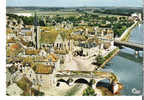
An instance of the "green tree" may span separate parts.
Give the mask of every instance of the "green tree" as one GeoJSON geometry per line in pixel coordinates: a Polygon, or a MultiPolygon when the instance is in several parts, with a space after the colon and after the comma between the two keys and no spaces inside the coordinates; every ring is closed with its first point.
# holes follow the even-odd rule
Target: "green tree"
{"type": "Polygon", "coordinates": [[[103,56],[99,55],[96,57],[96,64],[99,66],[103,64],[105,60],[103,56]]]}
{"type": "Polygon", "coordinates": [[[83,91],[83,96],[96,96],[95,90],[91,87],[89,87],[83,91]]]}

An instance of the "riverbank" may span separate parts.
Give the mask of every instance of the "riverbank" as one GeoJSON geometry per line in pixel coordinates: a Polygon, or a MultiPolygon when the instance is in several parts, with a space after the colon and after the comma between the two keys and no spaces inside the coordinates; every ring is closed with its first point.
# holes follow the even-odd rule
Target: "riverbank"
{"type": "MultiPolygon", "coordinates": [[[[137,20],[133,25],[126,30],[125,31],[121,36],[120,38],[116,38],[119,40],[122,41],[127,41],[129,38],[131,32],[133,28],[135,28],[139,23],[137,20]]],[[[120,48],[117,48],[115,49],[111,52],[105,57],[104,58],[106,59],[102,65],[101,64],[100,68],[104,68],[107,63],[114,57],[118,54],[120,50],[118,49],[120,48]]]]}
{"type": "Polygon", "coordinates": [[[120,48],[115,48],[114,50],[110,52],[107,56],[103,57],[106,59],[102,65],[101,64],[100,68],[104,68],[107,63],[114,57],[118,54],[120,50],[118,49],[120,48]]]}
{"type": "MultiPolygon", "coordinates": [[[[106,56],[104,57],[105,61],[104,62],[99,68],[104,68],[107,63],[119,53],[120,49],[118,47],[116,48],[112,51],[106,56]]],[[[139,23],[140,22],[135,22],[133,25],[126,30],[125,31],[120,38],[117,38],[118,40],[123,41],[127,41],[129,38],[131,32],[133,28],[135,28],[139,23]]],[[[110,95],[110,94],[109,93],[109,95],[110,95]]],[[[120,94],[119,93],[119,95],[120,95],[120,94]]]]}
{"type": "Polygon", "coordinates": [[[126,30],[124,32],[121,36],[122,37],[118,38],[118,40],[123,41],[127,41],[129,38],[130,34],[132,30],[133,29],[137,26],[139,22],[137,20],[133,25],[126,30]]]}
{"type": "MultiPolygon", "coordinates": [[[[133,95],[134,96],[142,95],[138,93],[139,94],[134,94],[132,91],[133,87],[134,88],[138,90],[141,90],[142,88],[142,75],[143,77],[142,72],[142,68],[139,66],[142,66],[142,60],[143,62],[142,58],[137,58],[134,54],[134,50],[130,49],[126,47],[122,49],[120,49],[120,53],[113,58],[110,62],[112,63],[107,65],[106,65],[104,69],[107,71],[111,71],[115,73],[119,79],[119,82],[123,84],[124,88],[122,89],[120,93],[122,95],[129,96],[133,95]],[[136,61],[139,60],[141,61],[136,61]]],[[[143,36],[143,30],[144,24],[139,25],[141,26],[137,26],[133,29],[132,30],[130,34],[129,40],[127,40],[133,42],[138,43],[142,43],[143,39],[142,34],[143,36]]],[[[140,55],[142,55],[142,52],[140,52],[140,55]]]]}

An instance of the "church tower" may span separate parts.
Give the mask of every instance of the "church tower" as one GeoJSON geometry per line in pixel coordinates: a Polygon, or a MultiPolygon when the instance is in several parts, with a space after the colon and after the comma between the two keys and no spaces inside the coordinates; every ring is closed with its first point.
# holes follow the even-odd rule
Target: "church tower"
{"type": "Polygon", "coordinates": [[[40,27],[38,25],[38,18],[36,13],[35,11],[34,18],[34,40],[35,48],[38,49],[40,48],[39,40],[40,36],[39,37],[40,27]]]}
{"type": "Polygon", "coordinates": [[[144,0],[143,0],[142,4],[143,2],[142,6],[142,10],[141,15],[142,21],[144,24],[144,0]]]}

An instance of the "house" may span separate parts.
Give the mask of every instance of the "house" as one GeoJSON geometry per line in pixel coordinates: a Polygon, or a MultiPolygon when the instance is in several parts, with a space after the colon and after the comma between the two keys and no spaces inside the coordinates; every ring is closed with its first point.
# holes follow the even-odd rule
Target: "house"
{"type": "Polygon", "coordinates": [[[43,49],[41,51],[40,49],[39,56],[47,56],[47,52],[43,49]]]}
{"type": "Polygon", "coordinates": [[[31,89],[33,84],[32,83],[28,78],[24,75],[20,80],[15,83],[18,85],[19,89],[20,88],[24,91],[22,95],[26,96],[31,95],[31,89]]]}
{"type": "Polygon", "coordinates": [[[6,19],[7,23],[7,28],[12,28],[13,24],[14,23],[10,20],[9,19],[8,15],[7,17],[7,21],[6,19]]]}
{"type": "Polygon", "coordinates": [[[16,82],[20,80],[21,78],[22,80],[23,74],[24,73],[22,73],[18,70],[14,72],[11,76],[12,78],[10,79],[14,82],[16,82]]]}
{"type": "Polygon", "coordinates": [[[18,34],[24,35],[28,32],[31,32],[33,30],[30,28],[22,28],[20,33],[18,34]]]}
{"type": "Polygon", "coordinates": [[[40,52],[40,50],[32,49],[26,49],[24,54],[28,56],[38,56],[40,52]]]}
{"type": "Polygon", "coordinates": [[[21,96],[19,95],[23,94],[24,91],[15,83],[11,84],[11,85],[7,87],[6,92],[7,95],[12,96],[21,96]]]}
{"type": "Polygon", "coordinates": [[[70,41],[67,40],[67,36],[66,32],[64,32],[60,30],[56,30],[52,28],[53,29],[42,28],[44,29],[40,29],[42,30],[41,35],[41,40],[43,44],[47,44],[51,46],[51,47],[59,50],[70,49],[71,44],[70,41]]]}
{"type": "Polygon", "coordinates": [[[85,32],[83,30],[79,30],[74,32],[71,34],[81,35],[85,32]]]}
{"type": "Polygon", "coordinates": [[[45,57],[49,54],[44,50],[45,49],[37,50],[33,48],[27,48],[24,53],[25,56],[40,56],[45,57]]]}
{"type": "Polygon", "coordinates": [[[51,66],[42,64],[37,64],[34,69],[36,70],[34,70],[36,74],[52,74],[54,67],[55,66],[51,66]]]}
{"type": "Polygon", "coordinates": [[[104,49],[109,49],[111,45],[111,43],[109,42],[104,42],[104,49]]]}
{"type": "Polygon", "coordinates": [[[16,38],[16,34],[14,33],[9,33],[11,34],[7,34],[7,39],[16,38]]]}
{"type": "Polygon", "coordinates": [[[48,62],[49,60],[50,65],[52,65],[56,68],[61,66],[59,66],[60,61],[59,63],[59,58],[54,54],[49,54],[47,58],[48,62]]]}
{"type": "Polygon", "coordinates": [[[39,91],[39,88],[37,88],[37,86],[40,87],[37,85],[39,84],[33,84],[24,74],[23,76],[20,80],[16,82],[17,86],[24,92],[20,95],[25,96],[40,96],[44,95],[44,93],[39,91]]]}
{"type": "Polygon", "coordinates": [[[132,16],[131,17],[136,20],[142,20],[142,14],[140,13],[134,13],[130,15],[132,16]]]}
{"type": "Polygon", "coordinates": [[[8,69],[7,67],[6,69],[6,85],[8,86],[13,83],[11,79],[12,79],[11,75],[12,75],[8,69]]]}
{"type": "Polygon", "coordinates": [[[103,40],[100,47],[102,49],[106,48],[105,49],[107,48],[108,50],[108,47],[114,46],[114,33],[112,29],[113,28],[101,28],[100,31],[99,35],[97,36],[103,40]]]}
{"type": "Polygon", "coordinates": [[[26,32],[24,36],[23,37],[24,40],[28,41],[32,41],[33,39],[33,37],[32,32],[26,32]]]}
{"type": "Polygon", "coordinates": [[[99,42],[100,42],[96,36],[94,36],[92,37],[86,40],[88,41],[86,42],[82,43],[84,42],[80,43],[81,47],[88,48],[92,48],[98,46],[99,42]]]}
{"type": "Polygon", "coordinates": [[[7,39],[16,38],[16,33],[12,28],[8,28],[6,29],[7,39]]]}
{"type": "Polygon", "coordinates": [[[36,57],[34,61],[36,63],[48,66],[53,66],[55,68],[59,68],[60,67],[59,63],[60,65],[60,59],[58,58],[59,57],[54,54],[49,54],[49,55],[45,57],[41,57],[40,55],[40,57],[36,57]]]}
{"type": "Polygon", "coordinates": [[[58,34],[54,43],[54,47],[61,48],[63,48],[63,41],[64,43],[62,36],[59,34],[58,34]]]}
{"type": "Polygon", "coordinates": [[[22,46],[18,43],[16,43],[11,45],[10,45],[8,49],[7,47],[7,57],[18,56],[19,53],[23,51],[23,50],[22,46]]]}
{"type": "Polygon", "coordinates": [[[13,37],[8,39],[7,40],[7,46],[9,47],[14,44],[16,43],[16,39],[13,37]]]}
{"type": "Polygon", "coordinates": [[[34,68],[33,68],[36,74],[37,80],[37,81],[40,85],[41,87],[46,88],[51,88],[53,86],[55,86],[54,76],[55,77],[53,73],[54,69],[54,66],[47,65],[43,64],[36,64],[38,65],[34,66],[34,68]]]}
{"type": "Polygon", "coordinates": [[[29,66],[30,67],[22,67],[22,74],[26,76],[32,83],[36,85],[37,83],[36,78],[36,74],[33,69],[29,66]]]}
{"type": "Polygon", "coordinates": [[[19,35],[23,36],[23,39],[27,41],[32,41],[33,39],[33,29],[31,28],[22,28],[20,32],[19,31],[19,35]]]}
{"type": "Polygon", "coordinates": [[[106,42],[108,48],[108,44],[110,44],[110,46],[114,46],[114,32],[111,28],[107,28],[106,31],[105,35],[104,36],[105,40],[106,39],[105,43],[106,42]]]}

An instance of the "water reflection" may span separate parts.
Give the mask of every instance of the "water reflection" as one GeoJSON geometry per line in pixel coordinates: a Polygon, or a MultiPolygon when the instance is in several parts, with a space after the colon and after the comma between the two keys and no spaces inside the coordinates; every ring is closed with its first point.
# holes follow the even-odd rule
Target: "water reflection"
{"type": "MultiPolygon", "coordinates": [[[[104,68],[105,71],[111,71],[111,72],[114,72],[118,76],[119,80],[124,85],[124,89],[121,91],[121,95],[141,95],[141,92],[139,92],[140,91],[142,90],[142,62],[143,62],[142,52],[139,52],[139,55],[137,55],[136,57],[135,52],[133,49],[129,49],[129,48],[123,48],[120,50],[119,54],[113,58],[112,60],[110,61],[110,63],[109,63],[105,66],[105,68],[104,68]],[[132,89],[134,91],[134,89],[139,91],[138,92],[137,91],[134,93],[132,92],[132,89]],[[139,92],[139,94],[135,94],[137,92],[138,93],[139,92]]],[[[136,28],[132,30],[131,35],[129,41],[132,41],[137,43],[143,43],[144,38],[143,37],[144,35],[143,34],[144,34],[143,29],[144,28],[144,24],[139,27],[138,25],[136,28]]]]}
{"type": "Polygon", "coordinates": [[[143,59],[142,60],[143,57],[139,55],[132,54],[121,51],[122,52],[119,52],[118,56],[122,57],[128,60],[132,61],[136,63],[142,63],[143,59]]]}
{"type": "Polygon", "coordinates": [[[113,92],[112,87],[112,85],[108,82],[101,81],[97,83],[96,87],[102,87],[106,88],[110,91],[113,92]]]}

